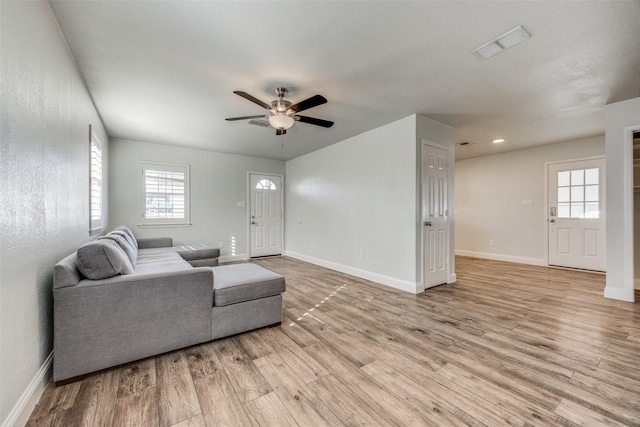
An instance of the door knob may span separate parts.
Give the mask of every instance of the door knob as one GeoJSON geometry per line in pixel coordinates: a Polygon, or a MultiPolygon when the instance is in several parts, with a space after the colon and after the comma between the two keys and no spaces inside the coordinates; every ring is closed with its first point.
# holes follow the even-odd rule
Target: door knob
{"type": "Polygon", "coordinates": [[[556,220],[552,218],[553,219],[548,220],[552,223],[556,222],[556,220]]]}
{"type": "Polygon", "coordinates": [[[432,223],[430,221],[426,221],[425,220],[424,225],[428,227],[432,226],[432,223]]]}
{"type": "Polygon", "coordinates": [[[254,225],[257,223],[255,221],[251,221],[251,224],[254,225]]]}

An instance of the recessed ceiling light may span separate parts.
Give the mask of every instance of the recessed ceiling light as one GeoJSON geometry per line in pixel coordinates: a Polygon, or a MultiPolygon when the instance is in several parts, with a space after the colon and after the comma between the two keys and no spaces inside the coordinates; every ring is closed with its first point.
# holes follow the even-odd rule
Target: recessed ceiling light
{"type": "Polygon", "coordinates": [[[530,34],[521,26],[519,26],[482,45],[472,52],[483,60],[485,60],[530,38],[530,34]]]}
{"type": "Polygon", "coordinates": [[[502,143],[506,141],[505,140],[504,138],[497,138],[499,139],[494,139],[492,142],[496,144],[498,143],[502,143]]]}

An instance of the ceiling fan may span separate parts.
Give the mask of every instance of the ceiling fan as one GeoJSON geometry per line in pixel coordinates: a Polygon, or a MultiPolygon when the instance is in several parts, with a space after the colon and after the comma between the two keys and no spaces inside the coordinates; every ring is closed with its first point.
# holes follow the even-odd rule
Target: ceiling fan
{"type": "Polygon", "coordinates": [[[243,91],[234,91],[234,93],[268,110],[269,114],[227,118],[226,121],[232,121],[262,118],[268,119],[269,123],[276,131],[276,135],[284,135],[288,129],[292,127],[295,121],[311,124],[327,128],[333,126],[334,122],[306,116],[298,115],[299,112],[327,103],[327,99],[320,95],[315,95],[296,104],[294,104],[284,99],[289,90],[279,86],[276,90],[278,99],[268,104],[243,91]]]}

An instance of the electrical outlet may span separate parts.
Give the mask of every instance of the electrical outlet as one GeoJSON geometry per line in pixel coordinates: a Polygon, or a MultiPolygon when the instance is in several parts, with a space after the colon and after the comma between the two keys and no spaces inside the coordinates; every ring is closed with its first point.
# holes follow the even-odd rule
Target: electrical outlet
{"type": "Polygon", "coordinates": [[[358,255],[360,259],[364,258],[364,251],[362,250],[361,249],[358,253],[358,255]]]}
{"type": "Polygon", "coordinates": [[[494,246],[494,240],[489,240],[489,246],[494,246]]]}
{"type": "Polygon", "coordinates": [[[222,249],[224,246],[224,241],[219,241],[219,249],[222,249]]]}

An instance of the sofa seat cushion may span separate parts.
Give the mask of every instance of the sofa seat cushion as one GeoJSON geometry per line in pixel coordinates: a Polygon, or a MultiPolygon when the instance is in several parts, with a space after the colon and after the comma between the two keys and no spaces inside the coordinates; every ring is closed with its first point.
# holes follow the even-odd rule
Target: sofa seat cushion
{"type": "Polygon", "coordinates": [[[105,239],[91,241],[83,245],[77,250],[76,257],[76,264],[78,269],[82,275],[92,280],[105,279],[121,274],[132,274],[134,269],[128,257],[120,246],[114,240],[105,239]]]}
{"type": "Polygon", "coordinates": [[[138,258],[137,263],[134,269],[136,274],[143,274],[162,273],[189,270],[194,268],[179,255],[174,252],[172,253],[145,255],[140,255],[138,258]]]}
{"type": "Polygon", "coordinates": [[[213,267],[214,281],[214,306],[223,306],[262,298],[280,294],[285,291],[285,281],[283,276],[266,269],[256,264],[246,263],[213,267]]]}

